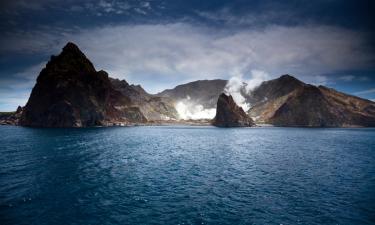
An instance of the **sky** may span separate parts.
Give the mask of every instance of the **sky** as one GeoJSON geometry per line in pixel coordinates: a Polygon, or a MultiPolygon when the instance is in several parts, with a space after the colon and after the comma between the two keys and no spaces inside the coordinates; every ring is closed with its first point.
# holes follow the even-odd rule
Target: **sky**
{"type": "Polygon", "coordinates": [[[200,79],[229,79],[235,76],[251,81],[255,71],[266,79],[276,78],[283,74],[290,74],[307,83],[328,86],[347,93],[374,100],[375,96],[375,35],[374,0],[317,0],[311,1],[285,0],[281,1],[259,0],[157,0],[153,1],[81,0],[0,0],[0,111],[14,111],[18,105],[25,105],[40,71],[45,65],[52,55],[57,55],[68,41],[75,42],[94,64],[97,70],[105,70],[113,77],[127,80],[129,83],[140,84],[150,93],[156,93],[180,84],[200,79]]]}

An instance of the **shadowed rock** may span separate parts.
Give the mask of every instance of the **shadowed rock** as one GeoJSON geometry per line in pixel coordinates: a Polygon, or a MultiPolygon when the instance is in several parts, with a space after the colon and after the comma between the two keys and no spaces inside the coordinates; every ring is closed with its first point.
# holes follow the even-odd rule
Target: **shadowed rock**
{"type": "Polygon", "coordinates": [[[26,126],[51,127],[82,127],[102,125],[107,125],[116,122],[145,122],[146,120],[138,108],[131,107],[130,99],[114,89],[105,71],[96,71],[93,65],[79,49],[74,43],[68,43],[63,50],[58,56],[52,56],[51,59],[40,73],[37,79],[37,82],[33,89],[30,97],[23,111],[19,124],[26,126]]]}
{"type": "Polygon", "coordinates": [[[323,86],[317,86],[306,84],[289,75],[284,75],[276,79],[264,82],[247,96],[247,100],[252,106],[249,111],[249,115],[256,119],[256,122],[263,123],[261,122],[272,124],[278,126],[295,126],[318,127],[326,127],[375,126],[375,103],[371,101],[346,94],[337,91],[323,86]]]}
{"type": "Polygon", "coordinates": [[[130,85],[124,80],[109,78],[114,88],[119,91],[125,96],[129,97],[133,105],[138,107],[141,111],[144,116],[150,121],[156,121],[174,119],[178,119],[178,114],[173,104],[172,99],[165,97],[156,96],[148,93],[139,85],[130,85]]]}
{"type": "Polygon", "coordinates": [[[253,126],[255,125],[253,121],[244,111],[244,110],[235,103],[231,95],[227,96],[226,94],[222,93],[219,97],[217,103],[216,115],[213,121],[213,125],[220,127],[242,127],[253,126]]]}

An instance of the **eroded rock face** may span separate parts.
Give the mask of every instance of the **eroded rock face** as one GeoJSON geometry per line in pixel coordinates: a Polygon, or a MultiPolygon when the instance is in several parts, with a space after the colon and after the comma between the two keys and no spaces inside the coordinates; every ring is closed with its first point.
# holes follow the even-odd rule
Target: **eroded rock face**
{"type": "Polygon", "coordinates": [[[316,86],[307,84],[289,75],[284,75],[276,79],[264,82],[258,87],[247,97],[252,106],[248,114],[257,119],[256,122],[272,124],[278,126],[293,126],[316,127],[343,127],[360,126],[364,127],[375,126],[375,103],[371,101],[346,94],[337,91],[323,86],[316,86]]]}
{"type": "Polygon", "coordinates": [[[74,43],[68,43],[63,49],[60,55],[51,57],[51,59],[40,73],[37,79],[37,82],[33,89],[30,97],[23,111],[19,124],[25,126],[52,127],[83,127],[101,125],[106,125],[113,122],[145,122],[146,120],[139,109],[130,108],[126,107],[131,105],[130,99],[114,89],[110,81],[107,73],[103,71],[96,71],[93,65],[79,49],[74,43]]]}
{"type": "Polygon", "coordinates": [[[119,91],[130,99],[133,105],[139,108],[144,116],[150,121],[169,120],[178,118],[178,114],[173,104],[173,100],[167,97],[163,97],[152,95],[148,93],[139,85],[132,85],[128,84],[125,80],[122,80],[110,78],[111,82],[115,89],[119,91]]]}
{"type": "Polygon", "coordinates": [[[220,127],[242,127],[253,126],[255,125],[252,119],[245,113],[243,109],[236,104],[231,95],[227,95],[223,93],[219,96],[217,103],[216,115],[213,121],[213,125],[220,127]]]}
{"type": "Polygon", "coordinates": [[[320,127],[336,127],[341,125],[341,119],[337,118],[330,110],[330,102],[326,99],[324,95],[319,89],[320,88],[310,85],[306,85],[296,90],[291,94],[288,97],[282,105],[275,111],[273,116],[267,120],[272,124],[280,126],[297,126],[320,127]]]}

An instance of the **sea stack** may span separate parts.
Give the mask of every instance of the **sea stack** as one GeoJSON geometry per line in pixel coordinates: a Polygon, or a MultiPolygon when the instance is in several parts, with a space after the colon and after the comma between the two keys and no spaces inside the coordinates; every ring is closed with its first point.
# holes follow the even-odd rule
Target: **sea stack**
{"type": "Polygon", "coordinates": [[[247,127],[254,126],[255,124],[253,120],[245,113],[243,109],[236,104],[231,95],[227,95],[223,93],[219,96],[217,103],[216,114],[216,115],[213,121],[213,125],[215,126],[222,127],[247,127]]]}

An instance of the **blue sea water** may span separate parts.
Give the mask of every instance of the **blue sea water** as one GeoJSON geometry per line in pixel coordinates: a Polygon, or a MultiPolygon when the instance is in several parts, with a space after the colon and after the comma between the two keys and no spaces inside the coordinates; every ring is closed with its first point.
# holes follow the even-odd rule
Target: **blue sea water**
{"type": "Polygon", "coordinates": [[[42,129],[0,126],[0,225],[13,224],[133,224],[375,224],[375,129],[344,129],[262,128],[223,129],[211,127],[123,127],[76,129],[42,129]]]}

